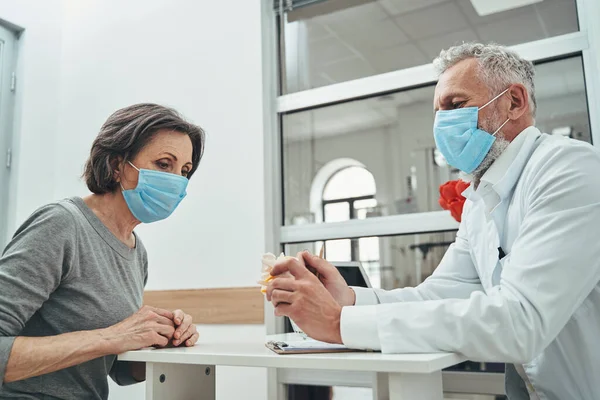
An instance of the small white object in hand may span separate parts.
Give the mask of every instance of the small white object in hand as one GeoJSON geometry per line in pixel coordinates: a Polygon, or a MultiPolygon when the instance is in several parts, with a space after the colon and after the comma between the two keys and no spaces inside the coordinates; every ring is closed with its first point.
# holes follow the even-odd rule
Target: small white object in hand
{"type": "MultiPolygon", "coordinates": [[[[257,283],[261,285],[261,291],[264,295],[266,292],[267,286],[270,281],[275,277],[270,274],[277,262],[288,259],[294,259],[297,257],[287,256],[282,252],[278,257],[271,253],[267,253],[262,255],[262,260],[261,279],[257,283]]],[[[307,337],[297,325],[290,319],[290,322],[295,332],[299,334],[305,340],[307,337]]],[[[286,272],[278,276],[283,276],[294,277],[290,272],[286,272]]]]}
{"type": "Polygon", "coordinates": [[[262,261],[261,278],[257,283],[261,285],[261,292],[266,294],[266,285],[274,278],[271,273],[276,263],[282,260],[294,258],[290,256],[286,256],[282,253],[277,257],[271,253],[267,253],[262,255],[262,261]]]}

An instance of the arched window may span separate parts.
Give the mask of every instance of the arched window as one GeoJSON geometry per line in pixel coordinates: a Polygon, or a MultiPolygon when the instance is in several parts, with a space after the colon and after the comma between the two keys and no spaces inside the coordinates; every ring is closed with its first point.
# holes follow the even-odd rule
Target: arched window
{"type": "MultiPolygon", "coordinates": [[[[376,191],[376,184],[373,176],[363,165],[351,165],[338,170],[330,176],[325,185],[321,195],[322,219],[324,223],[340,222],[355,219],[364,219],[368,217],[369,212],[377,208],[376,191]]],[[[361,261],[375,287],[380,287],[380,270],[379,238],[375,237],[365,237],[367,238],[331,240],[325,242],[325,257],[332,261],[361,261]]]]}
{"type": "Polygon", "coordinates": [[[374,198],[376,190],[375,181],[372,174],[365,168],[361,166],[350,166],[337,171],[328,181],[323,191],[323,200],[328,201],[336,201],[347,198],[360,198],[365,197],[374,198]]]}

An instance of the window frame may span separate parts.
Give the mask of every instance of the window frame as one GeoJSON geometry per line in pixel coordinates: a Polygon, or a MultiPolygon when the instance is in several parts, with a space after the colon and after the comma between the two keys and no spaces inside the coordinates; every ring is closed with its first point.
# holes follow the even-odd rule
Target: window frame
{"type": "MultiPolygon", "coordinates": [[[[450,220],[440,217],[442,212],[434,211],[412,214],[400,214],[368,219],[377,219],[380,230],[373,230],[368,220],[362,220],[358,224],[354,221],[339,222],[326,224],[321,222],[301,225],[281,225],[281,243],[304,241],[318,241],[321,234],[328,235],[322,238],[333,239],[348,238],[348,234],[355,236],[365,236],[360,233],[361,226],[369,232],[369,236],[381,236],[398,234],[419,233],[453,230],[458,229],[458,224],[449,216],[450,220]],[[423,217],[424,224],[419,220],[412,218],[415,214],[423,217]]],[[[537,65],[572,57],[582,57],[584,77],[586,84],[586,99],[588,103],[588,114],[590,121],[590,127],[592,144],[597,146],[600,142],[600,111],[592,108],[593,104],[599,100],[593,97],[596,93],[600,93],[600,89],[593,86],[594,81],[599,80],[589,70],[592,61],[588,59],[586,63],[586,54],[591,54],[588,50],[580,48],[584,43],[576,42],[577,46],[562,54],[553,53],[553,55],[545,54],[543,58],[535,59],[525,56],[537,65]]],[[[292,97],[297,94],[303,95],[307,92],[320,91],[323,87],[302,92],[291,94],[292,97]]],[[[312,106],[308,109],[325,107],[340,103],[338,101],[334,104],[329,103],[317,106],[312,106]]],[[[412,89],[416,86],[406,84],[400,91],[412,89]]],[[[573,34],[561,35],[557,40],[562,41],[565,36],[572,36],[573,34]]],[[[280,119],[289,112],[278,113],[280,119]]],[[[547,42],[555,38],[549,38],[537,42],[547,42]]],[[[357,81],[369,80],[372,77],[362,78],[357,81]]],[[[430,82],[425,85],[435,85],[435,81],[430,82]]],[[[348,98],[343,101],[357,100],[354,98],[348,98]]],[[[290,111],[293,112],[305,111],[305,109],[290,111]]],[[[423,67],[433,68],[432,64],[423,67]]],[[[284,170],[283,162],[279,169],[284,170]]],[[[535,48],[528,43],[526,47],[535,48]]],[[[343,83],[330,86],[346,85],[343,83]]],[[[278,133],[283,136],[283,130],[278,133]]],[[[402,73],[407,70],[396,71],[402,73]]],[[[356,81],[349,81],[350,85],[356,81]]],[[[330,89],[329,85],[323,89],[330,89]]],[[[284,177],[282,172],[282,186],[284,177]]],[[[286,97],[290,95],[285,95],[278,98],[286,97]]],[[[585,40],[586,47],[589,42],[585,40]]],[[[382,95],[377,93],[372,96],[382,95]]]]}
{"type": "MultiPolygon", "coordinates": [[[[325,209],[328,204],[337,204],[344,203],[348,204],[349,210],[349,220],[357,219],[356,216],[356,210],[354,206],[356,201],[376,199],[375,193],[371,195],[369,195],[354,197],[344,198],[329,200],[322,200],[322,215],[325,216],[326,214],[325,209]]],[[[359,244],[358,239],[349,239],[351,244],[350,246],[351,254],[351,260],[357,260],[359,256],[359,244]]],[[[327,241],[325,241],[325,255],[327,255],[327,241]]],[[[367,262],[380,261],[378,260],[370,260],[367,262]]],[[[328,223],[324,221],[323,223],[328,223]]]]}
{"type": "MultiPolygon", "coordinates": [[[[348,166],[338,169],[329,176],[323,188],[321,195],[321,214],[323,217],[322,223],[327,223],[326,218],[326,207],[330,204],[340,204],[345,203],[348,207],[348,220],[353,220],[358,219],[356,212],[355,203],[364,200],[376,200],[376,190],[374,193],[365,195],[349,197],[342,197],[328,200],[324,199],[327,188],[332,179],[338,174],[352,168],[359,168],[363,169],[370,174],[370,176],[376,187],[376,183],[371,172],[367,170],[364,166],[348,166]]],[[[360,256],[359,240],[355,238],[342,240],[350,240],[350,260],[358,260],[360,256]]],[[[323,241],[323,245],[325,257],[327,257],[327,241],[323,241]]],[[[365,262],[379,262],[379,260],[369,260],[365,262]]]]}

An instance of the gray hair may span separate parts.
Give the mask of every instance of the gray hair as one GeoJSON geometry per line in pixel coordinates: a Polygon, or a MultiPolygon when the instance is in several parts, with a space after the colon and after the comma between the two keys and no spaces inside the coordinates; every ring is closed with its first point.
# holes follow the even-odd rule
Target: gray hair
{"type": "Polygon", "coordinates": [[[490,90],[490,95],[494,96],[507,88],[510,84],[519,83],[524,85],[528,93],[531,115],[535,116],[536,109],[535,86],[534,82],[535,70],[531,62],[522,58],[515,52],[505,47],[495,44],[465,43],[441,51],[440,55],[432,62],[439,76],[457,63],[466,59],[475,58],[478,62],[482,80],[486,83],[490,90]]]}
{"type": "Polygon", "coordinates": [[[189,136],[193,146],[192,161],[192,167],[187,177],[189,179],[197,168],[204,152],[205,140],[205,133],[200,127],[188,122],[175,110],[160,105],[148,103],[142,103],[120,109],[113,113],[102,126],[98,135],[92,145],[90,155],[86,163],[83,176],[90,191],[97,194],[113,193],[119,185],[115,177],[115,170],[117,169],[119,160],[126,162],[134,158],[154,137],[160,130],[167,130],[179,132],[189,136]]]}

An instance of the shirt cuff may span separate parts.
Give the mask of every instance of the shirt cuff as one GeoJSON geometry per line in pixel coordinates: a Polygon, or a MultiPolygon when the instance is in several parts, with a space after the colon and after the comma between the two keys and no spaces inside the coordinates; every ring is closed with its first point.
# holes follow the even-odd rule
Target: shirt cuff
{"type": "Polygon", "coordinates": [[[359,287],[351,287],[355,294],[355,306],[376,305],[380,303],[373,289],[369,288],[359,287]]]}
{"type": "Polygon", "coordinates": [[[10,355],[15,339],[15,337],[0,337],[0,389],[3,385],[5,376],[6,368],[10,355]]]}
{"type": "Polygon", "coordinates": [[[343,345],[353,349],[381,350],[381,346],[378,331],[376,305],[365,306],[343,307],[340,322],[340,328],[343,345]]]}

